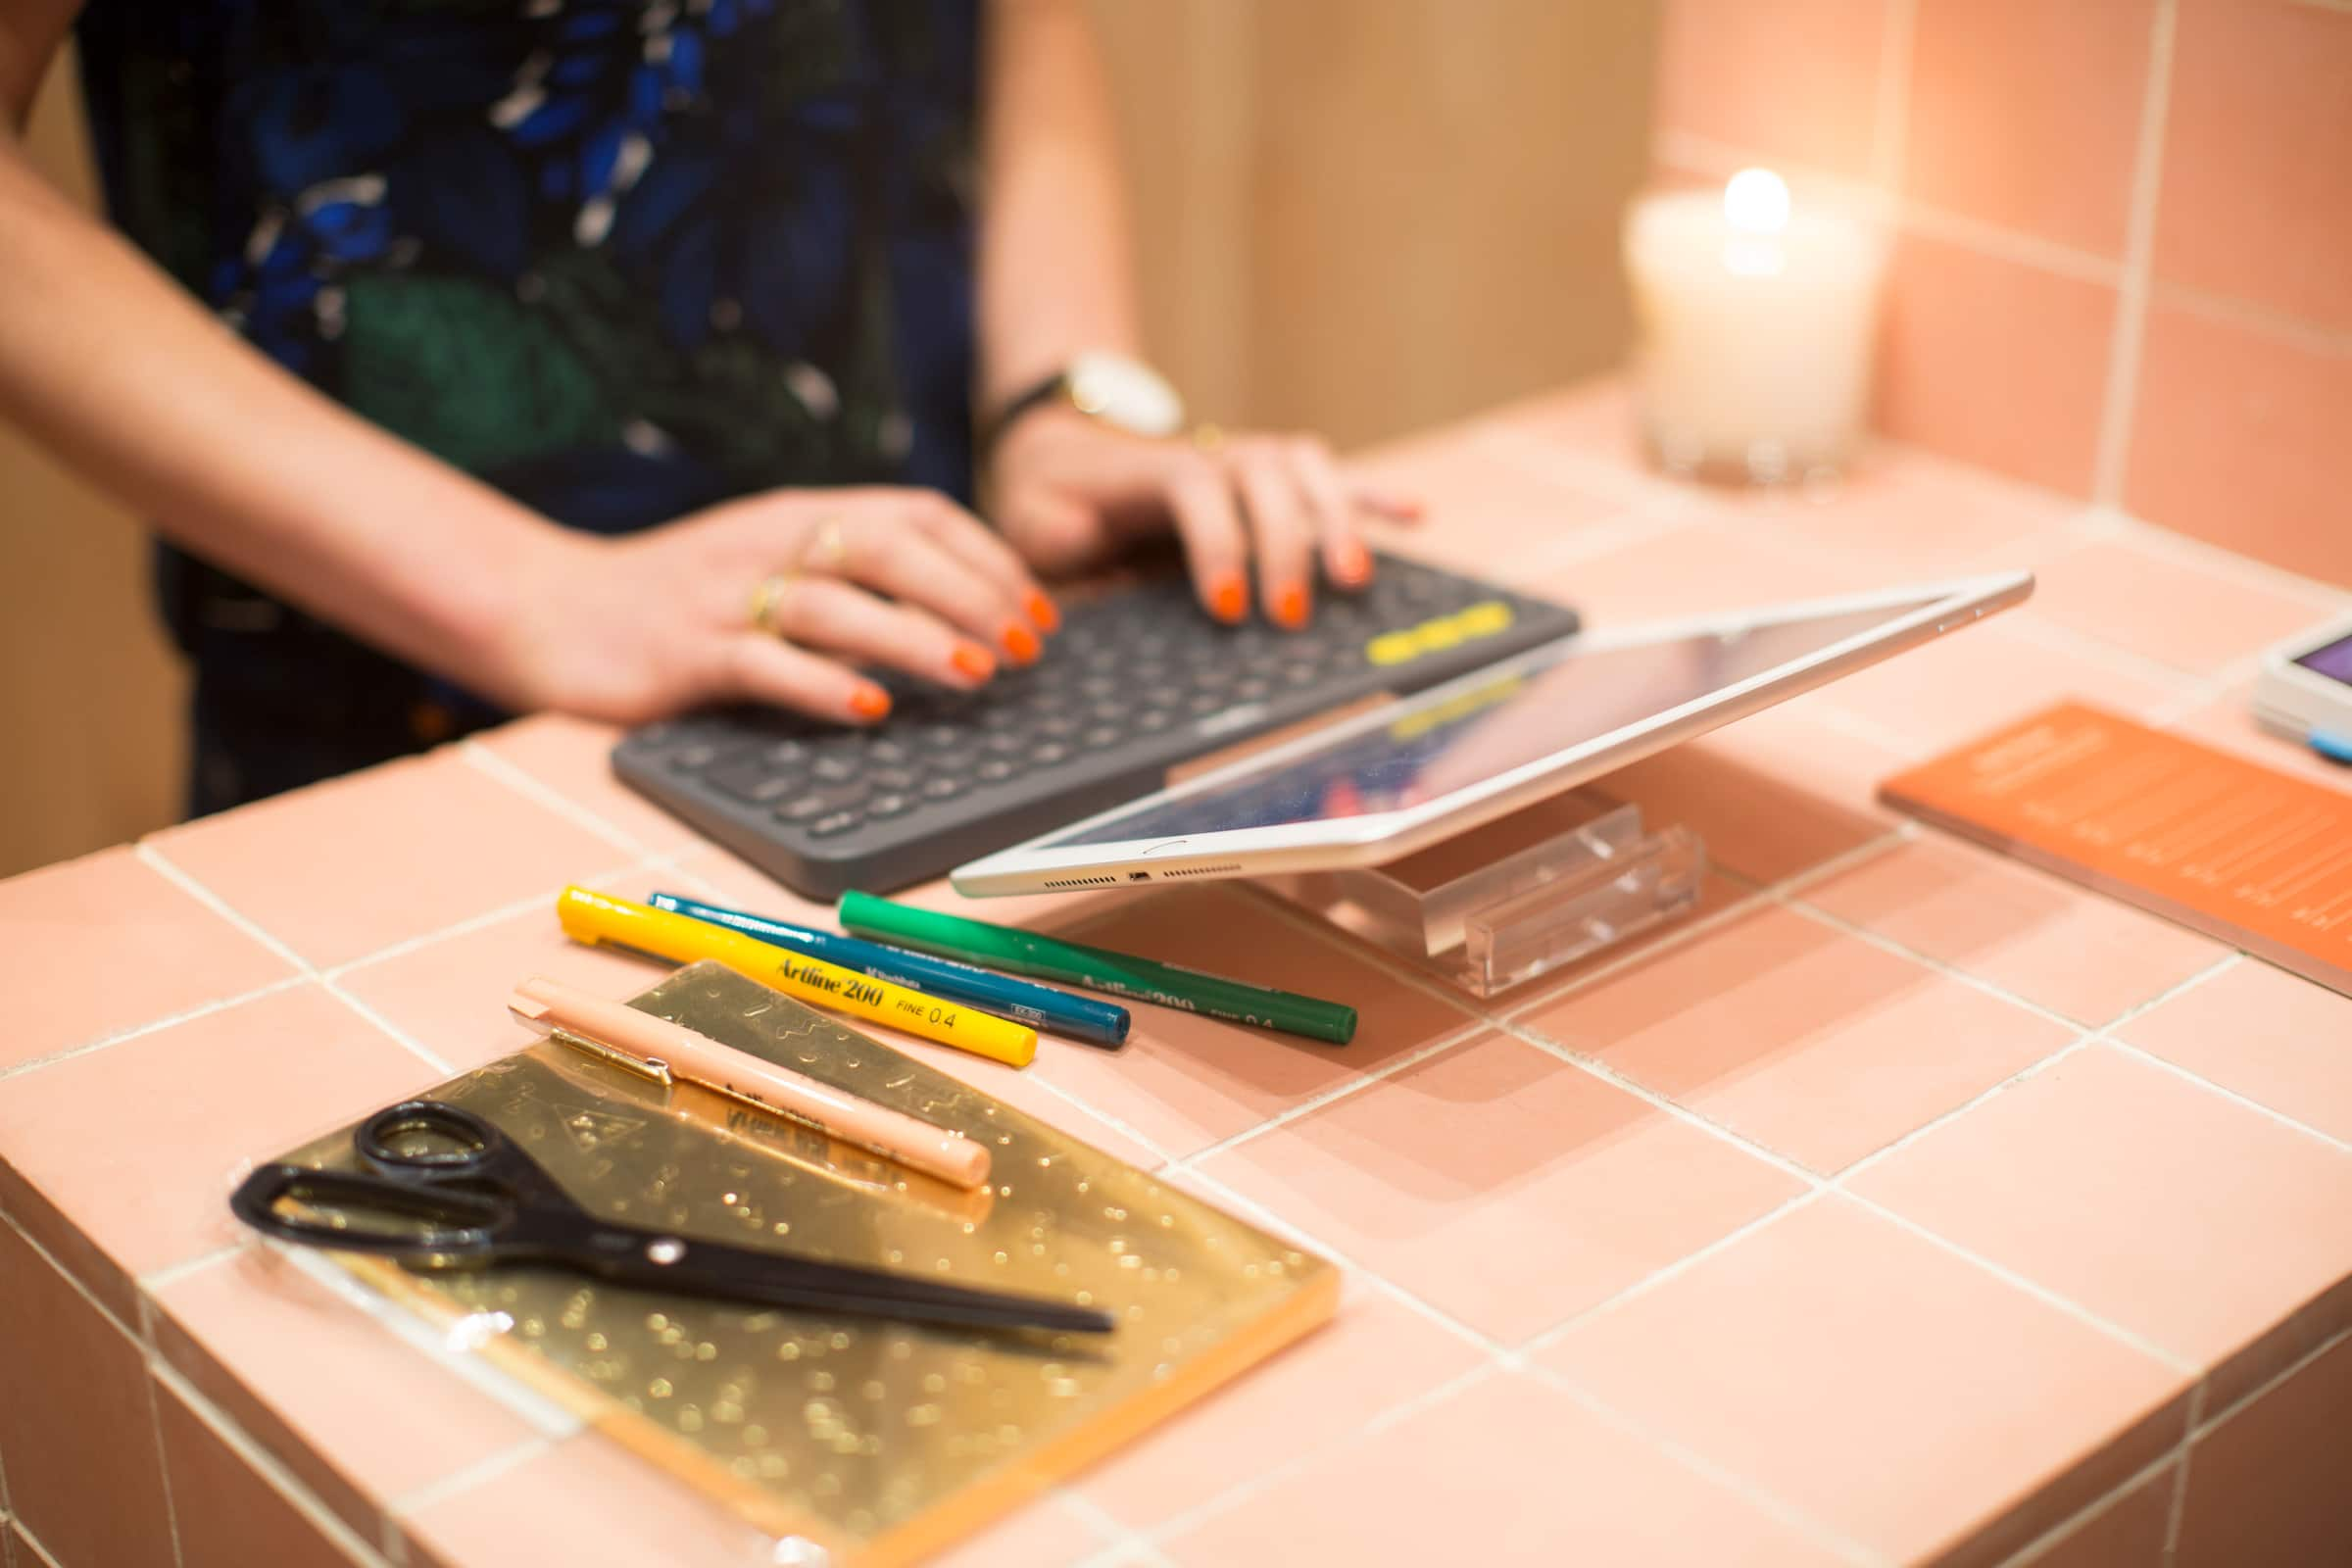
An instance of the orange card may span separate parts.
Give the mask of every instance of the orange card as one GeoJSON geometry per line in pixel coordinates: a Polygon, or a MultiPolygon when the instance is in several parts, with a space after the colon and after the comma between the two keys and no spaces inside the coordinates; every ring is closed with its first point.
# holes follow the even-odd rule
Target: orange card
{"type": "Polygon", "coordinates": [[[2083,705],[2067,702],[1884,783],[1881,796],[1892,807],[2220,939],[2337,991],[2352,994],[2352,797],[2083,705]]]}

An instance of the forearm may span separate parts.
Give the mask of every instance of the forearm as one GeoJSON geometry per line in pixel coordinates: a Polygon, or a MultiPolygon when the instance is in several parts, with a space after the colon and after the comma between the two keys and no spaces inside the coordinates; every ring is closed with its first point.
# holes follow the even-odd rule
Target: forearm
{"type": "Polygon", "coordinates": [[[993,409],[1086,349],[1140,352],[1125,201],[1104,74],[1083,0],[990,0],[983,84],[984,195],[979,260],[980,408],[993,409]]]}
{"type": "Polygon", "coordinates": [[[558,538],[555,524],[348,413],[237,339],[120,237],[51,191],[0,130],[0,412],[177,543],[406,660],[472,683],[498,685],[506,635],[531,562],[558,538]]]}

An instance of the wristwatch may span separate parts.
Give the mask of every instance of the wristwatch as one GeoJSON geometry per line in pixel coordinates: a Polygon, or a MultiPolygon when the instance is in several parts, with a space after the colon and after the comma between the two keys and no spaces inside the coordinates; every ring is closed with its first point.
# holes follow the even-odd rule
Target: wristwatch
{"type": "Polygon", "coordinates": [[[1185,425],[1186,412],[1182,399],[1167,379],[1140,362],[1115,354],[1093,352],[1076,355],[1061,369],[1013,397],[998,414],[985,432],[983,447],[993,447],[1015,420],[1038,407],[1057,402],[1113,427],[1136,435],[1155,438],[1174,435],[1185,425]]]}

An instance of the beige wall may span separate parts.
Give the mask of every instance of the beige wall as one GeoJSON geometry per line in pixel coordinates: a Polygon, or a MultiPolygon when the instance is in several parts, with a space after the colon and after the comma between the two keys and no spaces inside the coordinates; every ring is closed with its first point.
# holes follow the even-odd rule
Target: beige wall
{"type": "MultiPolygon", "coordinates": [[[[1135,193],[1148,330],[1154,356],[1189,389],[1202,416],[1226,422],[1320,428],[1346,447],[1367,443],[1604,367],[1621,353],[1628,326],[1613,256],[1617,212],[1645,170],[1655,0],[1093,0],[1109,53],[1135,193]]],[[[147,597],[143,538],[131,524],[0,429],[0,716],[14,763],[0,772],[0,875],[120,840],[171,819],[180,795],[180,678],[157,632],[147,597]]],[[[54,73],[36,112],[32,139],[43,169],[87,198],[86,151],[66,72],[54,73]]]]}

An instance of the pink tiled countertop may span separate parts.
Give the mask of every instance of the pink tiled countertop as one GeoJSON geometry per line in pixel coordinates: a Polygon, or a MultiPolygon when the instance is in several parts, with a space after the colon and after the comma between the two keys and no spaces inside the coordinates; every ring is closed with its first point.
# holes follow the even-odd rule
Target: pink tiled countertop
{"type": "MultiPolygon", "coordinates": [[[[1886,449],[1831,494],[1747,497],[1668,486],[1635,461],[1621,392],[1609,382],[1521,405],[1360,460],[1432,501],[1432,521],[1396,548],[1509,570],[1607,623],[1986,567],[2032,565],[2044,585],[2028,609],[1629,770],[1620,787],[1705,835],[1718,868],[1697,916],[1622,954],[1485,1004],[1418,980],[1241,886],[1009,903],[984,910],[1356,1003],[1364,1030],[1341,1053],[1145,1007],[1122,1054],[1047,1040],[1028,1073],[910,1045],[1012,1103],[1340,1259],[1349,1282],[1335,1324],[950,1555],[956,1567],[1357,1561],[2183,1564],[2351,1560],[2352,1003],[2193,935],[1892,817],[1872,800],[1879,778],[2045,701],[2074,694],[2346,786],[2241,716],[2257,651],[2352,604],[2351,596],[1929,457],[1886,449]]],[[[607,1445],[241,1242],[221,1199],[236,1167],[514,1047],[502,997],[529,969],[626,996],[654,977],[635,961],[566,946],[546,906],[566,880],[636,894],[668,883],[777,910],[808,906],[612,784],[597,727],[549,717],[0,884],[12,1013],[0,1046],[0,1565],[74,1567],[764,1563],[749,1533],[607,1445]]]]}

